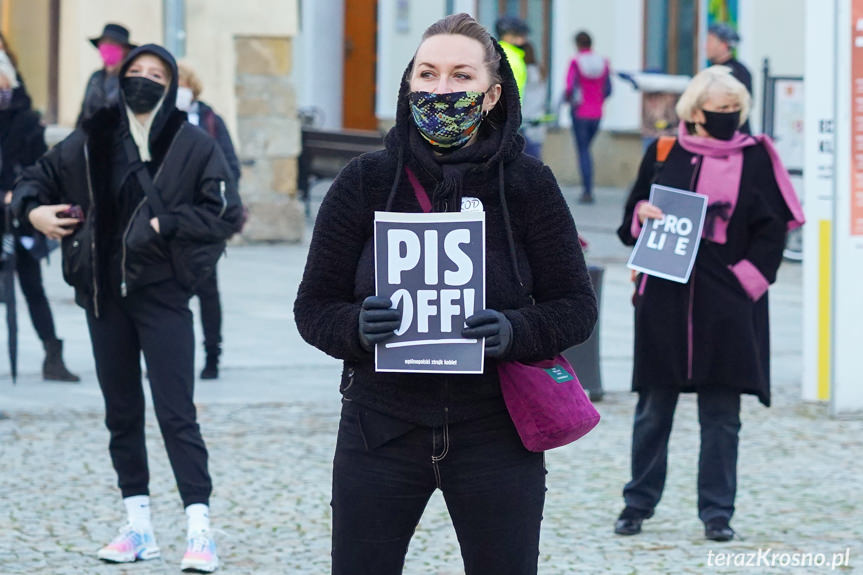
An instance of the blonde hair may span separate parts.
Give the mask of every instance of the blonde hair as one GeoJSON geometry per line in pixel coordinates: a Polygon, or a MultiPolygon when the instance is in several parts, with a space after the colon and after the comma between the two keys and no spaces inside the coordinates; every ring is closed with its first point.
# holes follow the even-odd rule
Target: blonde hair
{"type": "Polygon", "coordinates": [[[194,100],[198,100],[199,97],[203,90],[203,85],[200,79],[192,67],[188,60],[182,60],[177,63],[178,71],[178,82],[182,83],[185,82],[189,86],[192,91],[194,100]]]}
{"type": "Polygon", "coordinates": [[[715,65],[705,69],[694,76],[677,102],[675,110],[679,118],[685,122],[694,122],[695,111],[701,109],[710,96],[719,93],[733,97],[740,105],[740,125],[744,124],[748,118],[751,105],[751,98],[745,86],[732,75],[731,69],[725,66],[715,65]]]}

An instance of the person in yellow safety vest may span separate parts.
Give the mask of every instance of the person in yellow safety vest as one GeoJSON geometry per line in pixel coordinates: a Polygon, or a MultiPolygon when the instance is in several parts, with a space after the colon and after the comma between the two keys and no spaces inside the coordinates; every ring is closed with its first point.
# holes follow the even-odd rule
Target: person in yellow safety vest
{"type": "Polygon", "coordinates": [[[525,84],[527,80],[527,67],[525,61],[525,52],[523,47],[528,41],[529,27],[522,19],[512,16],[503,16],[497,20],[495,27],[498,40],[506,56],[514,75],[518,89],[520,98],[523,102],[525,84]]]}

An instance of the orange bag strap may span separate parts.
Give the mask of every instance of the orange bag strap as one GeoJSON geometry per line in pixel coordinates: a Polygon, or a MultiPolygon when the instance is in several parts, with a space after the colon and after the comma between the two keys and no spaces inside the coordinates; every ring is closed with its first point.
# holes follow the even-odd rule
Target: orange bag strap
{"type": "Polygon", "coordinates": [[[676,142],[676,137],[672,136],[661,136],[657,142],[657,147],[656,160],[660,163],[665,162],[671,150],[676,142]]]}

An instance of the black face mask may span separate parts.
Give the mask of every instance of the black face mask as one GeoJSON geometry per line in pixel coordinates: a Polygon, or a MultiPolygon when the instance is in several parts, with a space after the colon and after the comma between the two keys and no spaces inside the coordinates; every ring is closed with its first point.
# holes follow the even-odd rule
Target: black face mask
{"type": "Polygon", "coordinates": [[[706,120],[701,125],[711,136],[717,139],[727,141],[732,139],[739,127],[740,121],[740,111],[728,112],[717,112],[702,110],[706,120]]]}
{"type": "Polygon", "coordinates": [[[138,76],[132,76],[122,78],[122,88],[126,103],[133,113],[138,114],[143,114],[151,111],[154,109],[165,92],[166,87],[150,79],[138,76]]]}

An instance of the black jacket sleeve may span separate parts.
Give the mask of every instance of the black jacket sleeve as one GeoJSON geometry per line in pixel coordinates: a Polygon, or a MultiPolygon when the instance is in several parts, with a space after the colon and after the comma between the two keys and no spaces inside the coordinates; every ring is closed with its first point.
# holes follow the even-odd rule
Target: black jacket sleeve
{"type": "Polygon", "coordinates": [[[234,184],[237,185],[241,177],[241,171],[239,161],[229,132],[221,116],[215,114],[216,132],[216,140],[227,162],[230,171],[234,180],[234,184]]]}
{"type": "Polygon", "coordinates": [[[201,141],[207,156],[199,175],[192,204],[183,204],[158,217],[161,235],[167,238],[208,243],[224,241],[238,231],[242,222],[243,212],[240,198],[224,158],[214,140],[208,138],[201,141]]]}
{"type": "Polygon", "coordinates": [[[45,128],[41,123],[35,113],[30,121],[31,122],[28,130],[19,161],[22,168],[25,168],[34,164],[39,158],[45,154],[48,149],[44,139],[45,128]]]}
{"type": "Polygon", "coordinates": [[[782,259],[787,229],[787,222],[791,217],[773,173],[772,163],[766,151],[759,145],[750,156],[750,161],[754,161],[757,167],[754,171],[755,180],[752,184],[755,193],[747,219],[750,235],[750,241],[745,258],[755,266],[768,283],[774,283],[782,259]]]}
{"type": "Polygon", "coordinates": [[[634,246],[637,240],[632,234],[631,229],[636,205],[641,201],[648,201],[650,194],[650,188],[656,177],[657,167],[657,141],[653,141],[648,148],[643,156],[635,183],[625,204],[621,226],[617,229],[617,235],[626,246],[634,246]]]}
{"type": "Polygon", "coordinates": [[[502,310],[512,324],[513,338],[511,347],[503,360],[535,361],[551,358],[569,347],[583,342],[591,335],[598,316],[597,301],[587,270],[574,222],[567,204],[550,169],[544,165],[536,180],[536,191],[531,208],[522,216],[527,218],[525,227],[528,231],[524,241],[533,281],[532,294],[536,304],[513,310],[502,310]]]}
{"type": "Polygon", "coordinates": [[[362,169],[358,158],[345,167],[333,183],[319,210],[303,276],[294,306],[295,321],[301,335],[311,345],[338,359],[359,361],[369,356],[361,346],[358,333],[358,321],[361,303],[355,301],[354,291],[357,266],[366,243],[372,235],[373,215],[363,198],[362,169]]]}
{"type": "Polygon", "coordinates": [[[53,147],[49,152],[44,155],[33,165],[25,169],[14,190],[12,206],[13,214],[20,232],[24,234],[29,234],[35,231],[29,221],[29,211],[41,205],[63,204],[66,198],[63,179],[59,176],[62,172],[62,158],[65,146],[69,145],[68,139],[53,147]]]}

